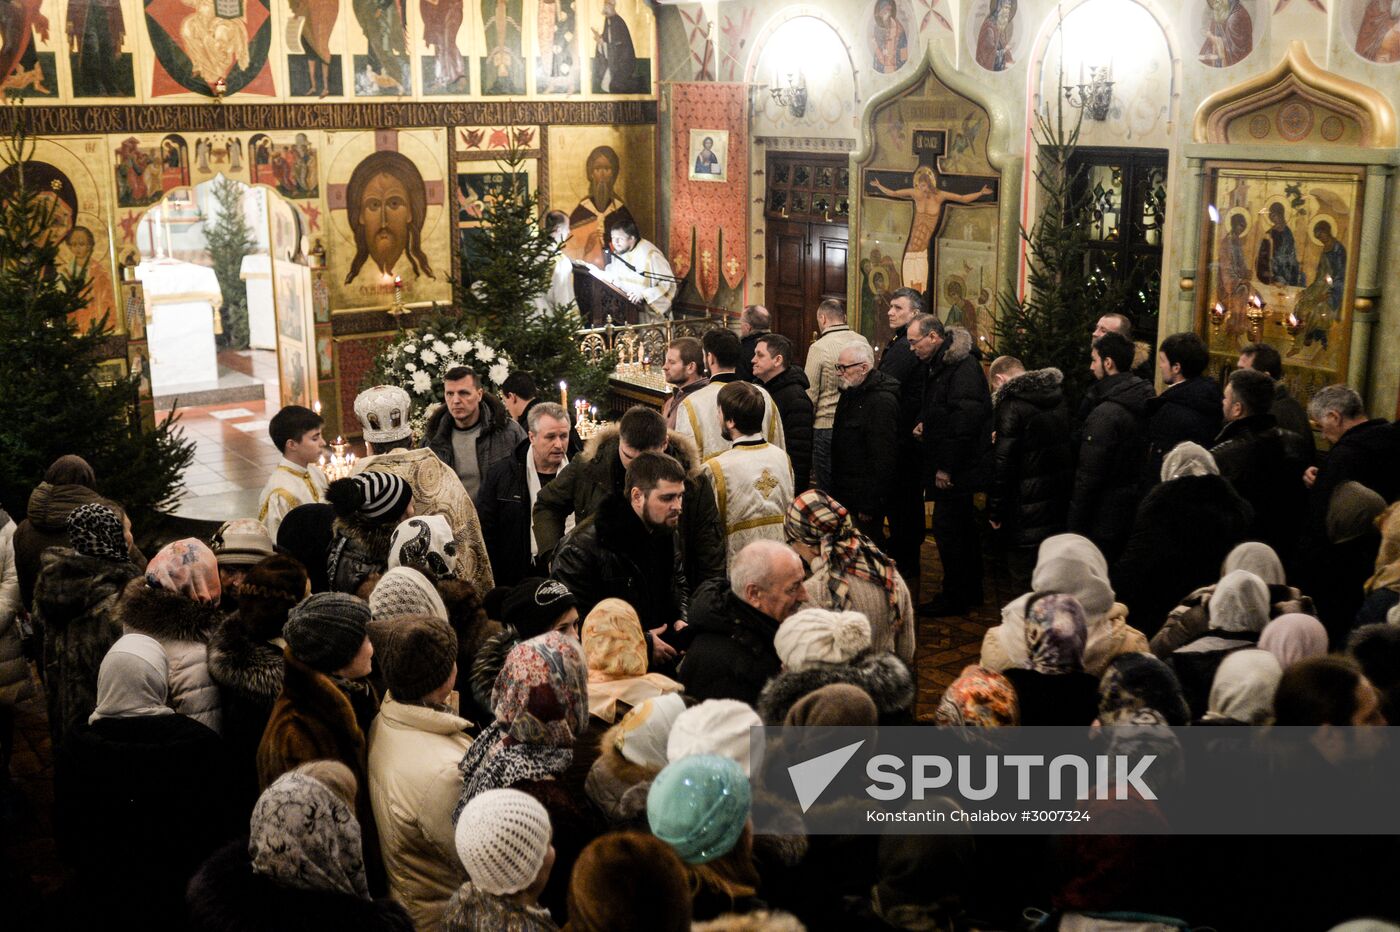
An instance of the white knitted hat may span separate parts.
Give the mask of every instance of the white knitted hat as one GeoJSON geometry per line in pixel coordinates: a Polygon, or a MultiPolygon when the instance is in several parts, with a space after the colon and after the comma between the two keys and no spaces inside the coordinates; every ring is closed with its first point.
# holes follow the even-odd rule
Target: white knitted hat
{"type": "Polygon", "coordinates": [[[694,755],[711,754],[726,757],[737,762],[747,775],[751,775],[750,746],[750,727],[762,727],[762,720],[752,707],[742,701],[730,699],[713,699],[704,701],[686,710],[677,716],[668,736],[667,755],[670,762],[694,755]]]}
{"type": "Polygon", "coordinates": [[[519,892],[529,886],[538,876],[551,844],[552,829],[547,810],[535,799],[522,791],[511,789],[494,789],[479,793],[466,803],[456,825],[455,842],[458,855],[474,887],[488,894],[502,896],[519,892]]]}
{"type": "Polygon", "coordinates": [[[369,607],[374,621],[385,621],[411,615],[430,615],[446,621],[448,616],[445,604],[433,584],[419,571],[410,567],[399,566],[388,570],[380,579],[369,596],[369,607]]]}
{"type": "Polygon", "coordinates": [[[869,621],[862,613],[847,611],[839,612],[816,608],[810,608],[797,612],[781,623],[774,639],[774,649],[787,671],[799,671],[818,663],[845,663],[871,646],[871,630],[869,621]]]}
{"type": "Polygon", "coordinates": [[[354,412],[361,425],[364,439],[373,443],[389,442],[409,437],[412,431],[409,421],[411,414],[411,402],[408,393],[399,386],[377,385],[365,390],[355,397],[354,412]]]}

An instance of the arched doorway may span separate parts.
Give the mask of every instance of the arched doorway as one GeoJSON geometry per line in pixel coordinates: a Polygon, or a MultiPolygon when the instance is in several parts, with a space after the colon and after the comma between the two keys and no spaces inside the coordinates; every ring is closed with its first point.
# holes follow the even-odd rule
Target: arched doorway
{"type": "Polygon", "coordinates": [[[168,417],[173,405],[188,438],[195,442],[195,462],[185,474],[185,491],[174,510],[181,516],[211,520],[256,515],[259,489],[280,458],[268,435],[268,419],[286,404],[317,406],[311,274],[299,210],[270,187],[226,179],[222,174],[200,185],[175,187],[139,218],[135,253],[123,259],[125,275],[141,282],[147,314],[151,390],[158,418],[168,417]]]}

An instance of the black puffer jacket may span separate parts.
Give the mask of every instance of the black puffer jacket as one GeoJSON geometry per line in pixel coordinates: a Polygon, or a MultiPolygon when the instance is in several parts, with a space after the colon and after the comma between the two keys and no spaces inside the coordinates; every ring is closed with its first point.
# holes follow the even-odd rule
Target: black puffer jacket
{"type": "Polygon", "coordinates": [[[832,473],[831,494],[854,515],[883,515],[895,475],[900,385],[896,380],[882,372],[872,370],[860,385],[841,391],[834,416],[831,453],[832,473]]]}
{"type": "Polygon", "coordinates": [[[1325,527],[1327,509],[1334,489],[1346,481],[1356,481],[1378,493],[1389,503],[1400,499],[1400,424],[1392,424],[1381,418],[1373,418],[1348,430],[1332,447],[1319,468],[1317,478],[1309,494],[1309,533],[1316,541],[1326,541],[1325,527]]]}
{"type": "Polygon", "coordinates": [[[970,333],[962,327],[947,328],[943,343],[930,361],[923,393],[921,420],[923,427],[925,485],[931,496],[936,497],[935,475],[940,471],[948,473],[957,493],[976,491],[986,482],[985,468],[989,459],[992,412],[991,398],[978,350],[973,346],[970,333]]]}
{"type": "Polygon", "coordinates": [[[1208,448],[1220,430],[1222,417],[1221,390],[1213,378],[1200,376],[1168,387],[1148,402],[1150,456],[1146,469],[1146,480],[1149,485],[1155,483],[1159,475],[1163,458],[1179,443],[1190,441],[1208,448]]]}
{"type": "Polygon", "coordinates": [[[54,747],[59,747],[69,728],[86,721],[96,706],[96,685],[100,664],[108,650],[123,633],[116,607],[127,582],[141,574],[134,563],[109,561],[83,555],[67,548],[51,548],[43,554],[42,565],[35,587],[34,612],[45,634],[43,663],[49,726],[54,747]]]}
{"type": "Polygon", "coordinates": [[[1136,376],[1124,373],[1106,377],[1094,385],[1087,394],[1092,406],[1081,430],[1075,485],[1070,508],[1069,531],[1089,537],[1111,561],[1119,554],[1130,532],[1139,494],[1139,483],[1148,451],[1146,405],[1153,396],[1152,386],[1136,376]]]}
{"type": "MultiPolygon", "coordinates": [[[[622,493],[625,470],[619,457],[620,434],[619,427],[611,426],[601,430],[589,439],[582,454],[570,462],[538,496],[532,516],[541,560],[549,559],[563,535],[566,519],[571,512],[578,523],[594,514],[609,495],[622,493]]],[[[726,544],[714,490],[709,478],[702,470],[698,451],[692,439],[670,430],[666,451],[686,469],[687,475],[679,530],[686,580],[692,589],[707,578],[724,577],[726,566],[726,544]]]]}
{"type": "Polygon", "coordinates": [[[739,599],[731,590],[727,580],[715,579],[703,584],[694,594],[689,619],[692,640],[687,654],[679,669],[679,679],[684,684],[686,695],[700,700],[723,698],[736,699],[754,706],[764,685],[781,670],[781,663],[772,644],[780,623],[739,599]]]}
{"type": "Polygon", "coordinates": [[[1133,626],[1150,639],[1161,628],[1168,613],[1190,593],[1217,580],[1225,557],[1238,544],[1248,539],[1254,510],[1226,479],[1216,475],[1180,477],[1155,486],[1139,505],[1128,545],[1112,570],[1112,581],[1117,600],[1127,605],[1133,626]]]}
{"type": "Polygon", "coordinates": [[[1301,477],[1307,466],[1305,447],[1299,435],[1279,429],[1272,414],[1248,416],[1226,424],[1210,450],[1221,473],[1251,505],[1254,511],[1250,535],[1272,547],[1287,566],[1291,564],[1302,528],[1306,491],[1301,477]]]}
{"type": "Polygon", "coordinates": [[[537,575],[531,556],[530,533],[530,505],[525,457],[530,455],[529,439],[520,442],[511,458],[497,462],[483,478],[477,502],[477,510],[496,586],[512,586],[528,576],[537,575]]]}
{"type": "Polygon", "coordinates": [[[333,525],[333,538],[326,557],[326,570],[330,591],[355,594],[363,583],[372,575],[385,572],[395,524],[372,524],[353,518],[337,518],[333,525]]]}
{"type": "Polygon", "coordinates": [[[794,474],[794,489],[799,492],[809,488],[814,424],[814,407],[807,393],[810,383],[804,371],[794,366],[789,366],[783,371],[761,386],[769,392],[776,405],[785,435],[785,448],[791,460],[794,474]]]}
{"type": "Polygon", "coordinates": [[[665,625],[686,617],[687,601],[684,570],[675,531],[649,532],[628,501],[617,495],[609,496],[595,515],[579,523],[556,549],[551,568],[551,577],[565,584],[577,600],[580,617],[585,617],[603,598],[618,598],[628,602],[637,612],[644,630],[665,625]]]}
{"type": "MultiPolygon", "coordinates": [[[[502,402],[489,392],[483,392],[480,406],[480,416],[485,422],[476,442],[479,475],[484,478],[495,463],[511,456],[519,442],[526,438],[526,432],[509,414],[502,402]]],[[[452,439],[452,432],[456,427],[444,404],[430,418],[425,429],[429,437],[428,446],[444,463],[456,470],[452,439]]]]}
{"type": "Polygon", "coordinates": [[[988,498],[988,508],[992,519],[1001,523],[1009,545],[1020,547],[1034,546],[1065,529],[1074,479],[1074,456],[1069,413],[1062,386],[1063,376],[1059,369],[1049,368],[1022,373],[1006,382],[993,397],[995,432],[993,475],[988,498]]]}

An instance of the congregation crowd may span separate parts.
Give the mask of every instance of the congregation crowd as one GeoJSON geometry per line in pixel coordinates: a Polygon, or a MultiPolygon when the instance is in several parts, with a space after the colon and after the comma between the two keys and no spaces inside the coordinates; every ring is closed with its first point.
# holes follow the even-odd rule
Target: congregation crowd
{"type": "Polygon", "coordinates": [[[510,932],[718,929],[1325,929],[1359,916],[1400,921],[1397,838],[914,835],[840,836],[754,832],[749,729],[760,725],[915,725],[915,638],[986,604],[984,552],[1001,562],[1017,593],[924,724],[959,729],[1046,725],[1294,725],[1317,729],[1316,764],[1343,768],[1358,746],[1334,729],[1400,722],[1400,425],[1369,416],[1351,387],[1319,387],[1303,407],[1286,389],[1278,351],[1250,343],[1221,386],[1195,334],[1166,336],[1153,360],[1139,360],[1127,317],[1107,313],[1084,339],[1093,383],[1072,411],[1063,373],[1004,356],[986,360],[966,329],[944,325],[906,288],[889,305],[892,339],[878,351],[826,300],[803,367],[761,307],[746,309],[740,327],[671,341],[663,367],[673,391],[662,410],[635,406],[582,442],[563,406],[541,399],[528,372],[511,373],[498,398],[466,367],[446,372],[442,401],[416,444],[407,392],[385,384],[365,390],[353,405],[368,449],[349,477],[326,482],[320,416],[295,405],[277,412],[268,430],[282,456],[253,515],[233,515],[210,539],[176,539],[147,558],[79,450],[57,459],[33,489],[25,519],[0,528],[0,745],[10,749],[15,706],[41,687],[54,753],[56,830],[71,893],[58,910],[73,927],[216,930],[488,930],[510,932]],[[942,570],[939,592],[920,586],[928,532],[942,570]]]}

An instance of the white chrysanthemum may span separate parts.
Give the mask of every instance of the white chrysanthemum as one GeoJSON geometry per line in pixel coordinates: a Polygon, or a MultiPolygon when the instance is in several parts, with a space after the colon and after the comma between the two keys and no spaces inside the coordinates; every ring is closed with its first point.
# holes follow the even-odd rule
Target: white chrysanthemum
{"type": "Polygon", "coordinates": [[[488,377],[496,385],[501,385],[508,376],[510,371],[508,366],[499,362],[489,368],[488,377]]]}
{"type": "Polygon", "coordinates": [[[411,343],[402,345],[401,352],[410,356],[417,354],[417,347],[411,343]]]}
{"type": "Polygon", "coordinates": [[[470,286],[469,290],[473,297],[482,301],[486,300],[487,295],[485,283],[481,280],[477,280],[470,286]]]}
{"type": "Polygon", "coordinates": [[[413,362],[407,362],[405,366],[406,371],[410,373],[416,372],[418,370],[418,366],[413,362]]]}
{"type": "Polygon", "coordinates": [[[454,341],[451,345],[451,352],[459,358],[468,352],[469,345],[467,341],[459,338],[454,341]]]}
{"type": "Polygon", "coordinates": [[[430,365],[435,364],[438,360],[438,355],[429,349],[425,349],[420,352],[420,357],[425,364],[430,365]]]}
{"type": "Polygon", "coordinates": [[[448,345],[440,340],[433,342],[432,350],[440,356],[445,356],[449,351],[448,345]]]}
{"type": "Polygon", "coordinates": [[[426,372],[420,370],[413,373],[412,380],[412,384],[414,392],[421,395],[429,392],[432,387],[432,380],[426,372]]]}
{"type": "Polygon", "coordinates": [[[477,353],[478,358],[485,363],[491,363],[496,357],[496,352],[491,346],[482,346],[477,353]]]}

